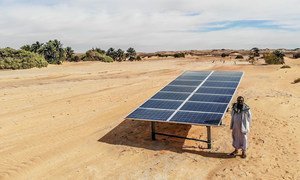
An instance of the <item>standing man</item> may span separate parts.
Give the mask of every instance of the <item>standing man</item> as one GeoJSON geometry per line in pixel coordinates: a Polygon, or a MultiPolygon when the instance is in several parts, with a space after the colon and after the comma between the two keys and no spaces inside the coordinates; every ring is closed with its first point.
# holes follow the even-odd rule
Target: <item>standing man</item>
{"type": "Polygon", "coordinates": [[[242,148],[242,158],[246,158],[246,151],[248,144],[248,134],[250,130],[251,116],[251,114],[249,106],[244,103],[244,99],[241,95],[237,98],[237,102],[233,104],[233,106],[231,114],[232,118],[231,119],[230,129],[232,129],[232,134],[233,142],[232,144],[235,149],[231,154],[230,152],[230,156],[234,157],[238,154],[238,150],[242,148]]]}

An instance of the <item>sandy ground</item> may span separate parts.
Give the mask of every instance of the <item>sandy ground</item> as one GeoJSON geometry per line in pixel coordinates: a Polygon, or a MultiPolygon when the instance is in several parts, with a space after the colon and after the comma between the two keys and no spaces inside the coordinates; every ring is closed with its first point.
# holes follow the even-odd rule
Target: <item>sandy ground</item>
{"type": "MultiPolygon", "coordinates": [[[[299,157],[300,117],[300,84],[290,84],[293,80],[300,77],[300,60],[287,60],[287,64],[291,66],[291,69],[280,69],[280,65],[247,65],[247,63],[219,62],[196,60],[176,60],[171,60],[113,63],[109,64],[95,62],[69,63],[59,66],[52,65],[47,68],[12,71],[0,71],[0,179],[225,179],[300,179],[299,171],[300,167],[299,157]],[[226,154],[232,150],[231,143],[231,132],[229,128],[230,117],[228,112],[223,122],[226,125],[212,128],[213,146],[211,150],[205,149],[206,144],[198,142],[159,136],[157,141],[152,141],[150,137],[150,122],[124,121],[124,117],[185,70],[205,70],[203,69],[224,70],[243,70],[245,75],[237,94],[245,96],[247,104],[252,108],[253,120],[250,137],[250,145],[247,159],[237,158],[227,158],[226,154]]],[[[206,127],[195,126],[164,124],[158,124],[158,131],[198,138],[206,139],[206,127]]]]}

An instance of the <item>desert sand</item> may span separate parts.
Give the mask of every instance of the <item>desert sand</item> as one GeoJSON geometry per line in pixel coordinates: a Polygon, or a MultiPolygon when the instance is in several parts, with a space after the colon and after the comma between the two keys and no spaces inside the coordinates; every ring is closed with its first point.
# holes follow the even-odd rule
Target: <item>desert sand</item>
{"type": "MultiPolygon", "coordinates": [[[[0,71],[0,179],[225,179],[300,179],[300,150],[300,83],[295,84],[290,83],[300,76],[300,60],[286,59],[286,63],[293,68],[287,69],[280,69],[281,65],[251,65],[243,62],[235,64],[231,61],[217,62],[185,58],[187,59],[153,60],[137,62],[108,63],[94,62],[66,63],[60,66],[51,65],[46,68],[38,69],[7,71],[0,71]],[[212,136],[213,140],[212,149],[208,150],[205,143],[159,136],[155,142],[150,139],[150,122],[134,121],[124,121],[126,116],[185,70],[241,70],[246,72],[236,95],[241,95],[245,97],[245,102],[252,108],[253,118],[250,136],[250,142],[247,160],[240,157],[229,158],[225,155],[233,150],[231,145],[230,114],[226,115],[223,121],[224,125],[212,128],[212,136]]],[[[206,128],[199,126],[176,125],[170,124],[158,124],[158,131],[197,138],[206,138],[206,128]]]]}

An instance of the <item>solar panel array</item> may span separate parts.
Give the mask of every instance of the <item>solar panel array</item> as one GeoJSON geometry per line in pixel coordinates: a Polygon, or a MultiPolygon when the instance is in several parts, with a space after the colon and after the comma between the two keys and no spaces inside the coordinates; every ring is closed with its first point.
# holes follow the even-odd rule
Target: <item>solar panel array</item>
{"type": "Polygon", "coordinates": [[[178,77],[166,86],[138,108],[126,117],[126,119],[153,121],[188,124],[205,125],[220,125],[221,121],[236,90],[243,75],[243,72],[229,71],[187,71],[178,77]]]}

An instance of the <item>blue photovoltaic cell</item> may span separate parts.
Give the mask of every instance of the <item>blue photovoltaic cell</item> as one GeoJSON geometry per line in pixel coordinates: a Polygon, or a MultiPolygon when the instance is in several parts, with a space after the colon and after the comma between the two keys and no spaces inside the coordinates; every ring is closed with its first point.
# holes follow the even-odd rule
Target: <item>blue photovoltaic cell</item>
{"type": "Polygon", "coordinates": [[[197,85],[201,84],[202,81],[188,81],[180,80],[177,80],[173,81],[169,84],[171,85],[175,85],[190,86],[199,86],[197,85]]]}
{"type": "Polygon", "coordinates": [[[166,87],[161,90],[161,91],[165,91],[178,92],[193,92],[196,88],[196,86],[194,87],[178,86],[166,86],[166,87]]]}
{"type": "Polygon", "coordinates": [[[133,119],[150,120],[156,120],[165,121],[175,112],[173,111],[161,110],[143,109],[139,108],[137,109],[129,115],[128,114],[127,119],[133,119]]]}
{"type": "Polygon", "coordinates": [[[167,86],[157,93],[150,99],[125,118],[128,119],[143,120],[180,123],[206,125],[219,125],[229,103],[236,89],[243,74],[242,72],[220,71],[188,71],[178,77],[167,86]]]}
{"type": "Polygon", "coordinates": [[[180,110],[196,111],[207,112],[211,112],[222,113],[226,110],[227,106],[227,104],[221,104],[207,103],[191,102],[188,101],[182,106],[180,110]]]}
{"type": "Polygon", "coordinates": [[[201,86],[212,87],[221,87],[232,88],[236,88],[238,84],[238,82],[223,82],[209,81],[205,81],[205,83],[201,86]]]}
{"type": "Polygon", "coordinates": [[[159,92],[153,96],[152,99],[162,99],[177,100],[184,100],[191,94],[187,93],[179,93],[163,92],[159,92]]]}
{"type": "Polygon", "coordinates": [[[180,76],[206,76],[210,74],[212,72],[210,71],[199,71],[201,72],[197,71],[199,72],[195,71],[189,71],[184,73],[180,76]]]}
{"type": "Polygon", "coordinates": [[[196,93],[201,93],[214,94],[218,94],[233,95],[235,90],[235,89],[218,88],[210,88],[202,87],[198,89],[196,93]]]}
{"type": "Polygon", "coordinates": [[[197,101],[208,102],[225,103],[229,103],[231,99],[231,96],[217,95],[200,94],[195,94],[188,100],[191,101],[197,101]]]}
{"type": "Polygon", "coordinates": [[[239,81],[241,77],[231,76],[233,77],[223,76],[211,76],[206,80],[209,81],[234,81],[239,82],[239,81]]]}
{"type": "Polygon", "coordinates": [[[205,113],[193,112],[189,112],[179,111],[171,118],[170,122],[184,123],[193,124],[204,124],[215,125],[219,125],[220,122],[222,117],[222,114],[215,114],[205,113]]]}
{"type": "Polygon", "coordinates": [[[178,80],[185,80],[183,79],[190,80],[203,80],[208,76],[181,76],[176,79],[178,80]]]}
{"type": "Polygon", "coordinates": [[[166,109],[174,109],[174,110],[178,108],[182,103],[184,101],[173,101],[157,100],[153,100],[151,99],[149,100],[142,105],[141,107],[145,108],[149,108],[166,109]]]}
{"type": "Polygon", "coordinates": [[[213,77],[214,75],[223,76],[242,76],[243,73],[241,72],[232,72],[228,71],[230,72],[224,71],[216,71],[212,73],[213,77]]]}

